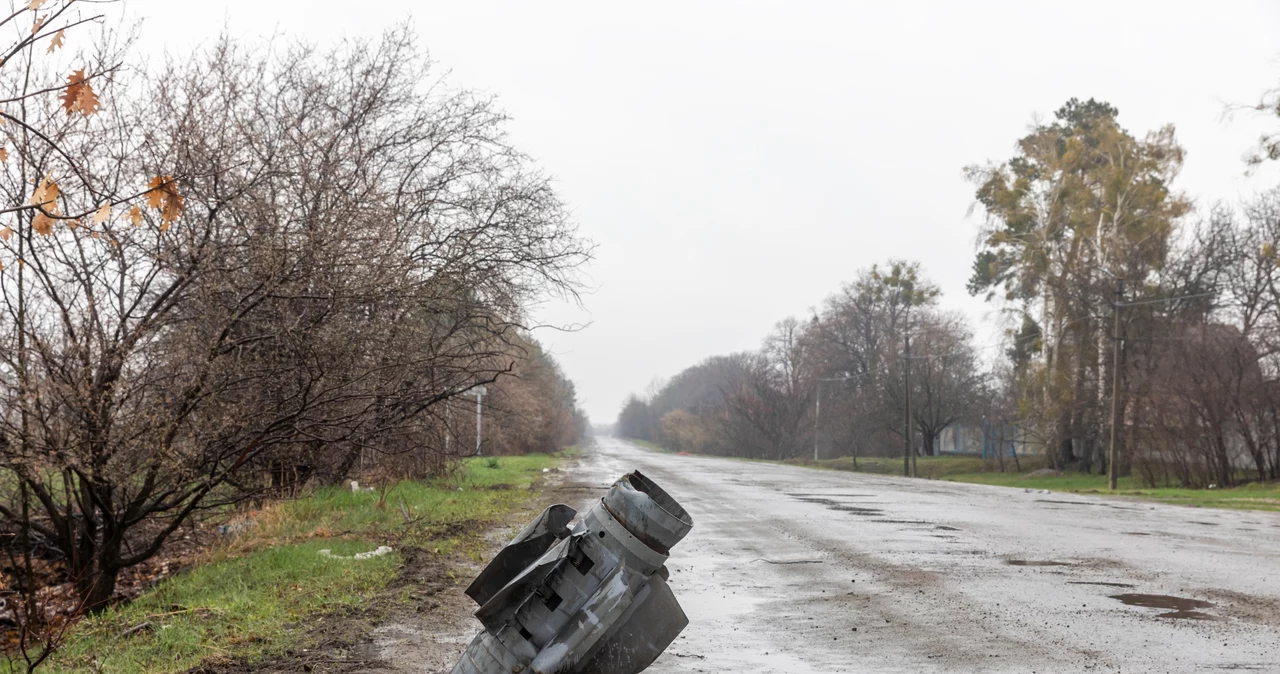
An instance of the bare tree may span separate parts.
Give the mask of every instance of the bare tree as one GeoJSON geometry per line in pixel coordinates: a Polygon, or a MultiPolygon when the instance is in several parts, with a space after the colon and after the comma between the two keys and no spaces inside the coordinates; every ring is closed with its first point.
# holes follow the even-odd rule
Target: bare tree
{"type": "Polygon", "coordinates": [[[31,531],[58,553],[89,611],[108,605],[121,570],[145,561],[189,518],[259,492],[272,459],[300,454],[338,478],[366,452],[409,452],[431,408],[514,370],[525,307],[544,292],[574,292],[573,270],[588,254],[546,181],[505,141],[502,116],[486,98],[421,85],[427,63],[402,28],[373,44],[349,43],[325,52],[300,45],[275,54],[248,51],[227,40],[154,76],[135,98],[117,102],[110,131],[84,137],[77,147],[91,170],[106,176],[160,173],[161,166],[183,177],[182,217],[113,214],[96,227],[23,235],[25,268],[33,283],[18,289],[6,282],[1,305],[11,316],[24,305],[28,323],[4,323],[5,338],[30,343],[24,378],[0,381],[8,413],[4,418],[4,468],[34,497],[32,512],[0,504],[0,517],[31,531]]]}

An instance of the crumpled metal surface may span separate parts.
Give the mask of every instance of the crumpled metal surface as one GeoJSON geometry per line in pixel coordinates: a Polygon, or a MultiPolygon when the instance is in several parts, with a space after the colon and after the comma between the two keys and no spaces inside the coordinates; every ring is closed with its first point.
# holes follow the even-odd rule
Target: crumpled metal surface
{"type": "Polygon", "coordinates": [[[664,565],[670,551],[692,528],[692,518],[671,496],[637,470],[620,478],[603,498],[570,529],[566,527],[577,513],[567,505],[551,506],[521,531],[490,563],[465,591],[480,605],[475,614],[484,627],[452,670],[453,674],[634,674],[648,667],[689,623],[666,581],[668,575],[664,565]]]}

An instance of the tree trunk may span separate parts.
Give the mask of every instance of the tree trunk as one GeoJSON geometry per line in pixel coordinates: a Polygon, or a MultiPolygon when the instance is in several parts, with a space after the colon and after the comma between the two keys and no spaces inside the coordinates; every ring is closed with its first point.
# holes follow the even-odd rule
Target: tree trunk
{"type": "Polygon", "coordinates": [[[1071,437],[1071,415],[1070,410],[1062,410],[1058,416],[1056,436],[1058,440],[1057,461],[1057,470],[1063,470],[1075,460],[1071,437]]]}
{"type": "Polygon", "coordinates": [[[922,430],[923,454],[925,456],[934,456],[934,452],[933,450],[936,436],[936,432],[931,429],[922,430]]]}
{"type": "Polygon", "coordinates": [[[118,569],[109,566],[104,568],[99,566],[87,573],[75,584],[85,612],[89,614],[97,614],[109,607],[114,593],[119,573],[118,569]]]}
{"type": "Polygon", "coordinates": [[[1089,440],[1088,420],[1086,410],[1088,406],[1089,394],[1087,383],[1088,377],[1088,365],[1085,353],[1083,353],[1084,339],[1076,339],[1079,348],[1076,354],[1071,401],[1071,436],[1072,444],[1080,461],[1079,470],[1083,473],[1091,473],[1093,465],[1093,447],[1089,440]]]}

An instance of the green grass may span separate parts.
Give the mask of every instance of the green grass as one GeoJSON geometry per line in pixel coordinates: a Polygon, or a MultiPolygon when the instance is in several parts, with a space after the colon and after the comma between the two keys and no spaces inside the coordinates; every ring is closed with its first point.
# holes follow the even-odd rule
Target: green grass
{"type": "MultiPolygon", "coordinates": [[[[995,460],[963,456],[917,457],[917,475],[922,478],[1020,488],[1045,489],[1052,491],[1119,496],[1194,507],[1202,507],[1280,511],[1280,482],[1254,483],[1239,487],[1222,489],[1154,488],[1144,486],[1138,477],[1120,478],[1117,492],[1109,492],[1106,476],[1067,472],[1060,476],[1051,475],[1028,477],[1027,473],[1046,467],[1046,459],[1042,455],[1019,456],[1020,472],[1010,458],[1005,461],[1006,472],[999,472],[999,464],[995,460]]],[[[814,468],[892,475],[903,475],[903,459],[899,457],[862,457],[855,462],[851,456],[815,461],[801,458],[787,460],[780,463],[814,468]]],[[[670,452],[661,446],[639,440],[628,440],[656,451],[670,452]]]]}
{"type": "MultiPolygon", "coordinates": [[[[940,456],[936,457],[917,457],[916,470],[918,476],[928,479],[949,479],[955,475],[979,473],[984,474],[999,470],[997,462],[976,457],[960,456],[940,456]]],[[[903,475],[903,458],[867,457],[858,458],[855,465],[852,456],[815,461],[804,459],[791,459],[783,463],[827,469],[894,475],[903,475]]],[[[1044,461],[1041,456],[1018,457],[1023,471],[1031,471],[1044,467],[1044,461]]],[[[1015,471],[1012,459],[1006,461],[1006,470],[1015,471]]]]}
{"type": "Polygon", "coordinates": [[[558,459],[546,454],[506,457],[479,457],[465,460],[454,475],[429,482],[401,482],[389,488],[371,492],[353,492],[348,488],[324,488],[306,498],[280,504],[274,511],[264,513],[258,522],[263,526],[250,534],[262,543],[314,536],[342,536],[359,535],[370,539],[398,541],[400,545],[422,545],[429,542],[444,553],[451,552],[469,532],[461,528],[495,520],[528,499],[530,486],[542,473],[542,469],[554,466],[558,459]]]}
{"type": "Polygon", "coordinates": [[[1119,478],[1117,492],[1109,492],[1106,476],[1069,473],[1059,476],[1046,476],[1028,477],[1020,474],[972,473],[968,474],[954,474],[944,478],[953,481],[1077,493],[1111,495],[1136,498],[1186,506],[1280,511],[1280,483],[1254,483],[1238,487],[1222,489],[1152,488],[1143,486],[1140,478],[1134,477],[1119,478]]]}
{"type": "MultiPolygon", "coordinates": [[[[559,458],[546,455],[466,459],[453,475],[428,482],[403,482],[379,491],[354,493],[348,488],[323,488],[304,498],[280,503],[250,515],[258,523],[241,537],[212,552],[202,565],[163,581],[135,601],[74,625],[64,646],[43,669],[52,672],[177,673],[204,663],[245,659],[251,662],[305,646],[323,615],[361,609],[398,575],[401,556],[394,554],[364,560],[342,559],[384,544],[399,550],[409,546],[424,547],[443,556],[456,552],[478,559],[483,548],[482,535],[487,526],[527,503],[541,471],[557,464],[559,458]],[[119,635],[145,622],[149,626],[123,638],[119,635]],[[322,556],[319,550],[328,548],[336,557],[322,556]]],[[[9,663],[8,670],[21,671],[17,663],[9,663]]]]}
{"type": "Polygon", "coordinates": [[[657,452],[671,454],[677,453],[675,451],[667,448],[656,443],[644,440],[634,439],[627,438],[628,443],[629,442],[657,452]]]}
{"type": "Polygon", "coordinates": [[[166,581],[135,602],[77,625],[68,644],[55,657],[50,671],[181,672],[206,661],[244,657],[253,660],[280,653],[300,642],[306,619],[317,614],[355,609],[395,577],[399,560],[396,554],[363,560],[339,559],[320,555],[321,548],[346,556],[373,549],[373,545],[356,541],[321,540],[267,549],[238,558],[219,553],[211,562],[166,581]],[[119,639],[121,632],[146,622],[150,628],[119,639]]]}

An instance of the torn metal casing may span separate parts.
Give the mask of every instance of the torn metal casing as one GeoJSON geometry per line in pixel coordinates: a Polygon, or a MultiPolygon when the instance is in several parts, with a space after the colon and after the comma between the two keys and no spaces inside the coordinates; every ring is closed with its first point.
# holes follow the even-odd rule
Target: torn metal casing
{"type": "Polygon", "coordinates": [[[666,582],[665,562],[671,548],[693,528],[691,516],[659,486],[637,471],[622,476],[570,531],[566,526],[576,513],[566,505],[551,506],[520,532],[477,577],[465,592],[481,605],[475,614],[484,626],[452,671],[456,674],[490,674],[531,672],[535,674],[634,674],[649,666],[689,623],[666,582]]]}

